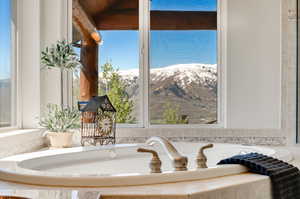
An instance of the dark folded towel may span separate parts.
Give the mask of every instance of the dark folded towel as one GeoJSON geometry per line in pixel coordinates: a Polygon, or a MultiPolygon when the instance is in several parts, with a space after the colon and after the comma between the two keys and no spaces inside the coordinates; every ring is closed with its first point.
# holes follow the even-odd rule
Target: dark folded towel
{"type": "Polygon", "coordinates": [[[273,199],[300,199],[300,174],[299,169],[287,163],[277,159],[264,155],[256,153],[251,153],[243,155],[237,155],[227,159],[222,160],[217,164],[240,164],[245,166],[249,168],[250,172],[269,176],[271,178],[273,195],[273,199]]]}

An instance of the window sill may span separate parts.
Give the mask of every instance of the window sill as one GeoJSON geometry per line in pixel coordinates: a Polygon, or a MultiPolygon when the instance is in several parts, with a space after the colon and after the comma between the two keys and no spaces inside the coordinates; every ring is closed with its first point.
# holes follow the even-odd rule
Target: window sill
{"type": "Polygon", "coordinates": [[[0,133],[4,133],[13,131],[22,130],[16,127],[1,127],[0,129],[0,133]]]}
{"type": "Polygon", "coordinates": [[[30,152],[38,150],[44,147],[46,145],[45,144],[43,136],[43,130],[41,129],[23,129],[11,128],[8,128],[4,129],[0,129],[0,158],[18,154],[30,152]]]}
{"type": "Polygon", "coordinates": [[[4,137],[7,137],[21,135],[31,133],[42,133],[43,130],[41,129],[21,129],[13,127],[4,127],[6,128],[1,128],[0,131],[0,139],[4,137]]]}

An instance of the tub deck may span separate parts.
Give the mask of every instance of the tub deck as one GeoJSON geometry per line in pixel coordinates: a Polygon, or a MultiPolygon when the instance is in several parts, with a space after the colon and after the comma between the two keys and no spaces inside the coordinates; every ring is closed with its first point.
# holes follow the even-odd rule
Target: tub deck
{"type": "Polygon", "coordinates": [[[71,199],[75,198],[82,199],[101,199],[111,199],[212,199],[262,199],[272,199],[271,184],[269,177],[250,173],[245,173],[243,174],[197,181],[163,184],[139,186],[111,188],[93,188],[86,189],[74,188],[56,188],[21,185],[5,182],[0,182],[0,194],[5,195],[13,195],[29,197],[33,199],[71,199]]]}
{"type": "MultiPolygon", "coordinates": [[[[269,177],[250,173],[243,173],[243,174],[227,176],[209,179],[185,182],[138,186],[109,188],[63,188],[23,185],[0,181],[0,194],[5,195],[14,195],[28,197],[35,199],[93,199],[98,199],[100,195],[102,199],[212,199],[263,199],[271,199],[271,184],[269,177]]],[[[300,155],[297,148],[291,150],[295,158],[295,160],[291,163],[300,168],[300,155]]],[[[285,150],[282,151],[284,154],[285,150]]]]}

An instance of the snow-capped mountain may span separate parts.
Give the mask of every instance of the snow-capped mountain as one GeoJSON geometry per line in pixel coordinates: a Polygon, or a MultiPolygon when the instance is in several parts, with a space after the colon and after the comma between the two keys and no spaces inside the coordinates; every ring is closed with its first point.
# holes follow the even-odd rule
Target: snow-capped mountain
{"type": "MultiPolygon", "coordinates": [[[[217,65],[205,64],[201,64],[195,63],[197,64],[181,64],[173,65],[161,68],[154,68],[150,70],[150,78],[151,82],[160,82],[171,77],[180,85],[184,87],[193,82],[201,83],[205,83],[207,80],[216,81],[217,79],[217,65]]],[[[123,70],[119,71],[119,74],[124,78],[122,79],[127,80],[131,81],[137,79],[139,75],[139,70],[137,69],[133,69],[129,70],[123,70]]]]}
{"type": "MultiPolygon", "coordinates": [[[[190,123],[207,123],[216,120],[217,102],[217,65],[213,65],[196,63],[194,64],[183,64],[173,65],[161,68],[154,68],[150,70],[150,112],[151,120],[158,121],[162,119],[165,104],[169,102],[179,107],[180,107],[180,115],[188,115],[190,123]]],[[[118,72],[126,84],[129,97],[136,101],[139,99],[139,69],[133,69],[131,70],[122,70],[118,72]]]]}

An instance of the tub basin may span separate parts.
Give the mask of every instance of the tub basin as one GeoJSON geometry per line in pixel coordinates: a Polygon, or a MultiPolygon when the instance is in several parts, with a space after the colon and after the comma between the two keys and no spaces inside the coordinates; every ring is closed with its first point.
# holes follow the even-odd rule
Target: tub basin
{"type": "MultiPolygon", "coordinates": [[[[184,155],[189,158],[188,171],[173,172],[172,164],[160,146],[153,146],[157,150],[162,161],[162,173],[156,174],[151,174],[148,164],[151,158],[151,154],[137,153],[136,151],[138,147],[145,147],[144,144],[136,144],[118,145],[98,147],[80,147],[65,149],[50,150],[14,156],[0,160],[0,179],[18,183],[47,186],[82,187],[105,187],[128,186],[144,185],[164,183],[170,183],[205,179],[238,174],[247,172],[247,168],[240,165],[216,165],[220,160],[235,155],[256,152],[271,156],[279,157],[275,150],[265,147],[248,146],[229,144],[214,144],[214,148],[206,150],[209,168],[205,169],[196,169],[195,159],[199,148],[208,143],[175,143],[175,147],[184,155]]],[[[292,159],[286,155],[279,158],[287,161],[292,159]]]]}

